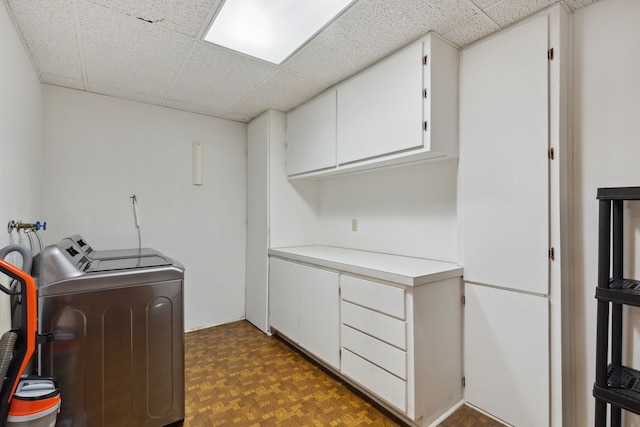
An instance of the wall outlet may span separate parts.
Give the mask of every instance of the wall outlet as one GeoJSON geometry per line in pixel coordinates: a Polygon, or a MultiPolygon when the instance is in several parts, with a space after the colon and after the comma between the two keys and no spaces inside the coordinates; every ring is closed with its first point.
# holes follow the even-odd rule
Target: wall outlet
{"type": "Polygon", "coordinates": [[[352,219],[352,231],[355,232],[357,231],[357,219],[352,219]]]}

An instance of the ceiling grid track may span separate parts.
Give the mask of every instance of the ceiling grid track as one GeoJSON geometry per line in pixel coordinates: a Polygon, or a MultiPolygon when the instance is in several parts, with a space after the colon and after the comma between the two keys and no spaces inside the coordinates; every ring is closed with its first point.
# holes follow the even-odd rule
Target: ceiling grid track
{"type": "Polygon", "coordinates": [[[199,42],[196,38],[192,43],[188,53],[185,58],[170,84],[162,99],[162,104],[164,107],[169,97],[169,96],[177,81],[180,77],[186,65],[190,59],[192,55],[195,48],[199,42]]]}
{"type": "Polygon", "coordinates": [[[74,19],[76,30],[76,35],[78,46],[78,51],[80,59],[82,76],[84,89],[85,91],[89,91],[89,86],[84,55],[84,46],[82,36],[77,0],[73,0],[73,7],[74,19]]]}

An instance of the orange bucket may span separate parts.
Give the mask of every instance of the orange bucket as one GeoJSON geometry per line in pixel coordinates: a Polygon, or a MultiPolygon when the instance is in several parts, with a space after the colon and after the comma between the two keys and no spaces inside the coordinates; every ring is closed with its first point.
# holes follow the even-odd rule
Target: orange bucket
{"type": "Polygon", "coordinates": [[[21,379],[11,401],[7,421],[7,427],[54,427],[56,423],[61,401],[59,389],[53,380],[36,377],[31,378],[27,377],[21,379]]]}

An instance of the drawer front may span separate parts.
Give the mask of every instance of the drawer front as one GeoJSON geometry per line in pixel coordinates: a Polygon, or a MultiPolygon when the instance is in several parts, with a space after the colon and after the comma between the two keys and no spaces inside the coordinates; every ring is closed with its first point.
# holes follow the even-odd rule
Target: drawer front
{"type": "Polygon", "coordinates": [[[402,411],[406,413],[406,382],[399,378],[363,359],[347,350],[342,351],[342,372],[346,375],[354,380],[402,411]]]}
{"type": "Polygon", "coordinates": [[[399,377],[406,380],[406,352],[358,331],[348,326],[341,325],[341,333],[342,347],[352,352],[399,377]]]}
{"type": "Polygon", "coordinates": [[[341,300],[341,315],[342,323],[367,334],[377,338],[401,349],[406,351],[406,325],[404,321],[391,317],[341,300]]]}
{"type": "Polygon", "coordinates": [[[342,299],[404,320],[405,318],[405,289],[399,288],[371,281],[361,279],[345,275],[341,275],[341,293],[342,299]]]}

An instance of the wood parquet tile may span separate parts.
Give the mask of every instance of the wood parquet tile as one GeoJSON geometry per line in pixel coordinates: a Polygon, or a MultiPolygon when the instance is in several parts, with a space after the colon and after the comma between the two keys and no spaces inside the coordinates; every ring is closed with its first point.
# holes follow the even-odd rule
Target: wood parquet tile
{"type": "MultiPolygon", "coordinates": [[[[226,426],[256,427],[265,426],[299,427],[304,426],[325,427],[358,426],[392,427],[405,425],[361,396],[277,338],[267,336],[246,321],[239,321],[228,324],[187,333],[185,340],[185,427],[226,426]]],[[[487,418],[493,424],[483,421],[484,417],[471,409],[464,412],[462,407],[450,419],[462,411],[460,417],[448,424],[449,419],[441,426],[452,427],[492,427],[501,425],[487,418]]]]}
{"type": "Polygon", "coordinates": [[[468,406],[464,405],[457,410],[443,422],[438,427],[504,427],[504,424],[496,421],[480,413],[468,406]]]}

